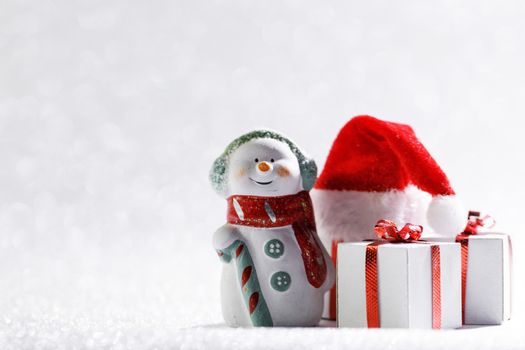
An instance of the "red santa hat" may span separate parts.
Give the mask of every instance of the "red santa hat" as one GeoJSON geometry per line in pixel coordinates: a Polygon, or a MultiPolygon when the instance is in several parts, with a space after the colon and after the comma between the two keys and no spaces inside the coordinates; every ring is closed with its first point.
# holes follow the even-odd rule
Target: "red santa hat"
{"type": "Polygon", "coordinates": [[[321,233],[335,239],[347,240],[373,238],[373,225],[380,219],[394,220],[400,224],[407,222],[429,226],[437,235],[450,236],[458,234],[465,226],[465,212],[461,208],[447,177],[443,171],[418,139],[410,126],[381,120],[368,116],[359,116],[353,118],[342,128],[334,142],[327,159],[323,170],[315,185],[313,196],[317,219],[321,227],[321,233]]]}

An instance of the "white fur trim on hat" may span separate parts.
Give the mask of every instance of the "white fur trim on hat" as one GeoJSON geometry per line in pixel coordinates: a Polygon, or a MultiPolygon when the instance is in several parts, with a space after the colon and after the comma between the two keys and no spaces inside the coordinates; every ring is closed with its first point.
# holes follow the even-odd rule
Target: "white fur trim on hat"
{"type": "Polygon", "coordinates": [[[377,238],[373,229],[378,220],[383,219],[391,220],[400,225],[407,223],[419,224],[424,226],[424,236],[432,235],[432,231],[427,224],[427,209],[432,198],[431,195],[413,186],[409,186],[403,191],[395,190],[384,192],[345,191],[314,189],[311,192],[317,226],[320,236],[327,236],[334,240],[357,241],[377,238]]]}

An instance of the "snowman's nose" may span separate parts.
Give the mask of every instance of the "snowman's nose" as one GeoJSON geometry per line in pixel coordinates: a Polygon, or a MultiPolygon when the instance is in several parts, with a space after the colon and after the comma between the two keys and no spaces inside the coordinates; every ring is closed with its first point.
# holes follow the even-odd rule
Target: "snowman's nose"
{"type": "Polygon", "coordinates": [[[258,162],[257,168],[260,172],[265,173],[271,170],[271,165],[268,163],[264,161],[263,161],[259,163],[258,162]]]}

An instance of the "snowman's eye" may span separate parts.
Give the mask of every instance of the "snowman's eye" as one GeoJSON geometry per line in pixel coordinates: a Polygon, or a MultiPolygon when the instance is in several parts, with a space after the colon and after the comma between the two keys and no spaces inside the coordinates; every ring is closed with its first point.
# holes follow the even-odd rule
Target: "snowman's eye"
{"type": "Polygon", "coordinates": [[[271,161],[272,164],[274,161],[274,159],[272,157],[270,161],[271,161]]]}
{"type": "Polygon", "coordinates": [[[259,159],[257,158],[256,157],[254,161],[257,163],[259,162],[259,159]]]}

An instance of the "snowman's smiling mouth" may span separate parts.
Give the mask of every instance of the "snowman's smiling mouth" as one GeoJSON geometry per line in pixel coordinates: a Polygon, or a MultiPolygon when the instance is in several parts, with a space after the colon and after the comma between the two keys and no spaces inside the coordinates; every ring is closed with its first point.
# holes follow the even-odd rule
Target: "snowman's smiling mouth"
{"type": "Polygon", "coordinates": [[[272,180],[273,181],[263,182],[257,181],[251,178],[248,178],[252,181],[260,185],[268,185],[272,183],[274,181],[272,180]]]}

